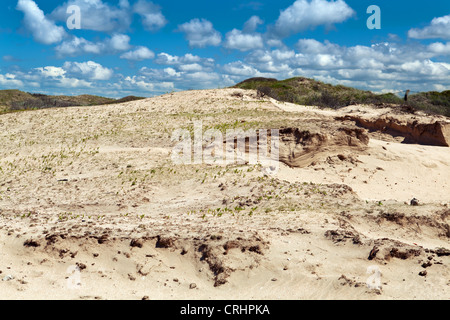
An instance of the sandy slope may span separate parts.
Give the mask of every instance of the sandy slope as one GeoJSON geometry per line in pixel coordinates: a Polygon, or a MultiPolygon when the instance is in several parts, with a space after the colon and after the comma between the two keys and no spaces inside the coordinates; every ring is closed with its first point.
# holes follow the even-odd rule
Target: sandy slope
{"type": "Polygon", "coordinates": [[[301,170],[284,166],[280,169],[279,177],[288,181],[310,181],[317,184],[332,183],[343,183],[351,186],[361,199],[379,201],[394,200],[408,202],[415,197],[423,202],[430,203],[430,202],[445,203],[449,201],[450,179],[450,157],[449,148],[401,144],[372,139],[366,154],[359,155],[357,163],[342,162],[335,158],[301,170]]]}
{"type": "MultiPolygon", "coordinates": [[[[357,129],[354,123],[336,121],[336,117],[348,114],[349,110],[331,111],[261,100],[251,91],[226,89],[182,92],[118,105],[82,108],[52,109],[0,116],[0,281],[0,299],[231,299],[450,299],[449,238],[450,148],[400,143],[401,138],[378,132],[366,133],[371,138],[365,147],[339,146],[314,149],[304,166],[292,168],[282,163],[276,176],[268,176],[258,165],[174,165],[170,157],[174,143],[171,139],[173,131],[181,128],[191,130],[193,121],[202,119],[204,128],[300,128],[331,135],[342,127],[357,129]],[[416,207],[408,205],[412,197],[419,198],[421,205],[416,207]],[[381,280],[376,288],[367,286],[371,279],[381,280]]],[[[364,107],[363,113],[377,117],[377,112],[387,113],[385,109],[364,107]]]]}
{"type": "MultiPolygon", "coordinates": [[[[450,200],[450,149],[446,147],[439,147],[424,145],[399,143],[404,137],[395,138],[388,135],[380,136],[379,132],[371,133],[371,139],[367,150],[363,153],[358,155],[358,163],[351,163],[337,159],[328,159],[322,163],[301,170],[284,166],[279,177],[290,181],[311,181],[315,183],[343,183],[351,186],[360,198],[367,200],[387,200],[408,201],[415,197],[426,202],[440,202],[445,203],[450,200]]],[[[391,110],[387,108],[374,108],[362,106],[342,108],[338,111],[328,110],[322,110],[312,107],[303,107],[288,103],[281,103],[271,99],[271,102],[285,112],[297,112],[301,110],[302,114],[326,116],[333,118],[349,114],[360,114],[370,118],[378,118],[382,115],[388,114],[391,110]]],[[[422,116],[420,121],[431,122],[433,118],[422,116]]],[[[403,114],[396,118],[407,118],[403,114]]],[[[323,155],[332,158],[334,154],[323,155]]]]}

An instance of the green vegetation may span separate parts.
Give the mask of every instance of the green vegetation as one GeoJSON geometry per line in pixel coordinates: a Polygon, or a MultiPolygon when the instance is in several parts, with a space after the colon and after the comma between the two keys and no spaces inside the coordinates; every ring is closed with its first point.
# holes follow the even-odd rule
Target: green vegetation
{"type": "MultiPolygon", "coordinates": [[[[287,102],[303,105],[312,105],[327,108],[331,108],[336,109],[355,104],[396,105],[400,105],[405,106],[405,101],[401,98],[392,93],[378,94],[340,85],[335,86],[311,79],[301,77],[297,77],[280,81],[268,78],[254,78],[248,79],[234,86],[236,88],[257,90],[260,96],[268,96],[277,100],[287,102]]],[[[445,91],[441,93],[437,92],[428,92],[415,94],[410,96],[408,101],[407,106],[413,109],[422,110],[429,113],[440,114],[450,116],[450,91],[445,91]]]]}
{"type": "Polygon", "coordinates": [[[357,104],[401,104],[403,100],[393,94],[386,94],[378,95],[369,91],[365,91],[339,85],[335,86],[310,79],[299,77],[279,81],[275,79],[255,78],[246,80],[236,85],[237,88],[258,90],[261,96],[266,95],[277,100],[304,105],[313,105],[326,108],[331,108],[336,109],[350,105],[357,104]]]}
{"type": "Polygon", "coordinates": [[[408,104],[414,108],[419,110],[423,110],[432,113],[444,115],[450,117],[450,90],[439,93],[434,91],[430,92],[425,92],[412,95],[409,97],[408,104]]]}
{"type": "Polygon", "coordinates": [[[36,94],[28,93],[17,90],[0,90],[0,113],[49,108],[61,107],[84,106],[105,105],[109,104],[122,103],[130,101],[145,99],[141,97],[130,96],[119,99],[114,99],[90,95],[68,96],[52,96],[41,94],[36,94]]]}

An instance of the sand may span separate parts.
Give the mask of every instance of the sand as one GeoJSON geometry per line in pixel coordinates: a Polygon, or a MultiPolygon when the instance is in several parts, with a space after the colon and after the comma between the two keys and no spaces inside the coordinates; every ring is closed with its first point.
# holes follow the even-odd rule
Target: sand
{"type": "Polygon", "coordinates": [[[362,129],[350,120],[335,120],[348,115],[377,118],[387,114],[407,123],[410,116],[421,122],[448,121],[443,118],[418,114],[411,116],[385,107],[355,106],[336,111],[287,104],[257,97],[256,92],[232,89],[181,92],[118,105],[51,109],[0,115],[0,299],[121,299],[125,300],[200,299],[450,299],[450,244],[450,147],[401,142],[406,138],[387,131],[362,129]],[[171,160],[173,131],[179,129],[193,130],[193,121],[203,121],[204,130],[236,128],[248,129],[299,128],[328,137],[325,145],[295,145],[302,158],[295,167],[281,162],[275,176],[255,164],[210,165],[206,164],[175,165],[171,160]],[[336,134],[343,127],[353,132],[365,131],[357,145],[333,145],[336,134]],[[419,199],[419,206],[410,206],[411,198],[419,199]]]}

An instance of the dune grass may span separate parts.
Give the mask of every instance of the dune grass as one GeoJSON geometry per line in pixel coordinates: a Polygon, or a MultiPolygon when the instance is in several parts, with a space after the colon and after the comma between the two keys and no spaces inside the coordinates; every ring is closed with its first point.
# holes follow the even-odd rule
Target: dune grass
{"type": "Polygon", "coordinates": [[[392,105],[406,105],[415,109],[424,111],[429,113],[450,116],[450,91],[438,92],[428,92],[418,93],[410,96],[407,102],[393,93],[379,94],[340,85],[332,85],[311,79],[300,77],[297,77],[279,81],[275,79],[267,78],[250,78],[234,86],[236,88],[257,90],[261,96],[268,96],[277,100],[287,102],[303,105],[312,105],[327,108],[337,109],[351,105],[359,104],[392,105]]]}

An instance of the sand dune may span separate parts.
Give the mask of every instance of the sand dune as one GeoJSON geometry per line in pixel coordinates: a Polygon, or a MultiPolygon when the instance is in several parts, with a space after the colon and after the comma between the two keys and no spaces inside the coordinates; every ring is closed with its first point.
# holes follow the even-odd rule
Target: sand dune
{"type": "Polygon", "coordinates": [[[442,123],[444,129],[448,119],[371,106],[354,106],[335,111],[258,99],[256,92],[236,89],[186,91],[118,105],[39,110],[0,116],[0,281],[0,299],[375,299],[450,299],[450,207],[450,148],[409,142],[407,134],[374,128],[369,130],[348,115],[374,119],[389,116],[406,125],[412,116],[419,123],[442,123]],[[280,152],[284,158],[276,175],[268,175],[259,165],[247,164],[216,165],[198,164],[175,165],[171,159],[173,147],[172,134],[177,128],[192,131],[194,121],[203,121],[203,128],[282,129],[280,152]],[[411,198],[419,199],[419,206],[410,206],[411,198]]]}

